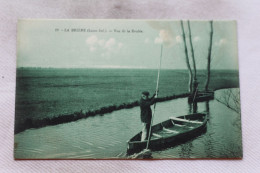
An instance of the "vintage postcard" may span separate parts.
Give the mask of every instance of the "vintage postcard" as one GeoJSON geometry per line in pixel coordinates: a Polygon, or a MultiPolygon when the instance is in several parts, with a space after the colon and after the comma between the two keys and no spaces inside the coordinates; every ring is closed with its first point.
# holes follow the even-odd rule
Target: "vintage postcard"
{"type": "Polygon", "coordinates": [[[237,26],[235,21],[218,21],[126,20],[25,20],[18,20],[17,29],[17,61],[14,150],[14,159],[168,159],[242,159],[242,146],[240,100],[237,40],[237,26]]]}

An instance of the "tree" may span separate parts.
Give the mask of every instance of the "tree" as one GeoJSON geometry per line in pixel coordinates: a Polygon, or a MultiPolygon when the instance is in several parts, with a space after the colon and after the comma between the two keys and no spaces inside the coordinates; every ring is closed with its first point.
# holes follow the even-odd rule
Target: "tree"
{"type": "Polygon", "coordinates": [[[219,102],[225,105],[230,109],[240,114],[241,113],[240,104],[240,90],[238,89],[224,89],[226,90],[222,90],[222,94],[217,96],[216,99],[219,102]]]}
{"type": "Polygon", "coordinates": [[[193,77],[193,81],[197,80],[196,65],[194,52],[192,40],[192,36],[191,32],[190,21],[188,21],[189,36],[190,44],[191,48],[191,52],[193,63],[193,68],[194,72],[193,77]]]}
{"type": "Polygon", "coordinates": [[[205,90],[208,91],[208,88],[210,80],[210,72],[211,58],[212,48],[213,32],[213,21],[210,21],[210,30],[211,28],[210,33],[210,38],[209,43],[208,54],[207,58],[208,62],[207,63],[207,79],[205,85],[205,90]]]}
{"type": "Polygon", "coordinates": [[[186,42],[186,38],[184,30],[183,22],[181,19],[182,38],[183,36],[184,49],[186,61],[186,64],[189,71],[189,76],[188,91],[191,92],[192,92],[192,80],[193,76],[189,61],[187,46],[186,42]]]}
{"type": "Polygon", "coordinates": [[[192,89],[193,94],[195,94],[198,84],[197,79],[196,64],[194,52],[192,40],[192,36],[191,31],[190,22],[188,19],[189,38],[190,43],[191,51],[193,66],[193,72],[194,70],[193,77],[193,91],[192,89]]]}

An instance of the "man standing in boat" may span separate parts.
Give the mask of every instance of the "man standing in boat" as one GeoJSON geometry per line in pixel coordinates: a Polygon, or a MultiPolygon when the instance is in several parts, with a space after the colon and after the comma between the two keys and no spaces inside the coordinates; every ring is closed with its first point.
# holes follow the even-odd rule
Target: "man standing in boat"
{"type": "Polygon", "coordinates": [[[154,104],[155,102],[155,98],[157,98],[157,96],[155,93],[150,99],[149,96],[149,92],[147,91],[143,91],[141,97],[140,101],[141,117],[141,121],[143,125],[142,133],[141,137],[141,141],[147,140],[149,135],[149,131],[151,123],[152,115],[152,111],[150,106],[154,104]]]}

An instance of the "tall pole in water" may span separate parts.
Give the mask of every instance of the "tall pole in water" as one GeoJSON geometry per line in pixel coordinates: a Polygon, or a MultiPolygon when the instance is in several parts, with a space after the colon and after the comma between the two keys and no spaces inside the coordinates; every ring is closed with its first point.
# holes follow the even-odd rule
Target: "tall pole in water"
{"type": "MultiPolygon", "coordinates": [[[[156,91],[155,95],[158,96],[159,81],[160,75],[161,64],[162,58],[163,44],[161,44],[161,49],[160,60],[158,70],[157,80],[156,91]]],[[[146,148],[147,149],[148,149],[150,141],[151,133],[151,128],[153,123],[153,119],[155,114],[156,102],[154,104],[154,110],[152,116],[151,123],[149,129],[149,134],[147,143],[146,148]]]]}

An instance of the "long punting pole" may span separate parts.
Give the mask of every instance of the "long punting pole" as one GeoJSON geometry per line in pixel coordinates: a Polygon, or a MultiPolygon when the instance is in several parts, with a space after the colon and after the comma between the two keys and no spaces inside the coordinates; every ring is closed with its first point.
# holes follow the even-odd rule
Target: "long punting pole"
{"type": "MultiPolygon", "coordinates": [[[[159,82],[160,72],[161,66],[162,56],[163,46],[161,43],[161,48],[160,61],[158,71],[157,81],[156,90],[156,97],[158,94],[159,82]]],[[[152,116],[151,123],[149,129],[149,134],[147,143],[146,148],[147,149],[148,149],[150,141],[151,132],[151,128],[153,123],[153,119],[155,114],[156,102],[154,104],[154,110],[152,116]]]]}

